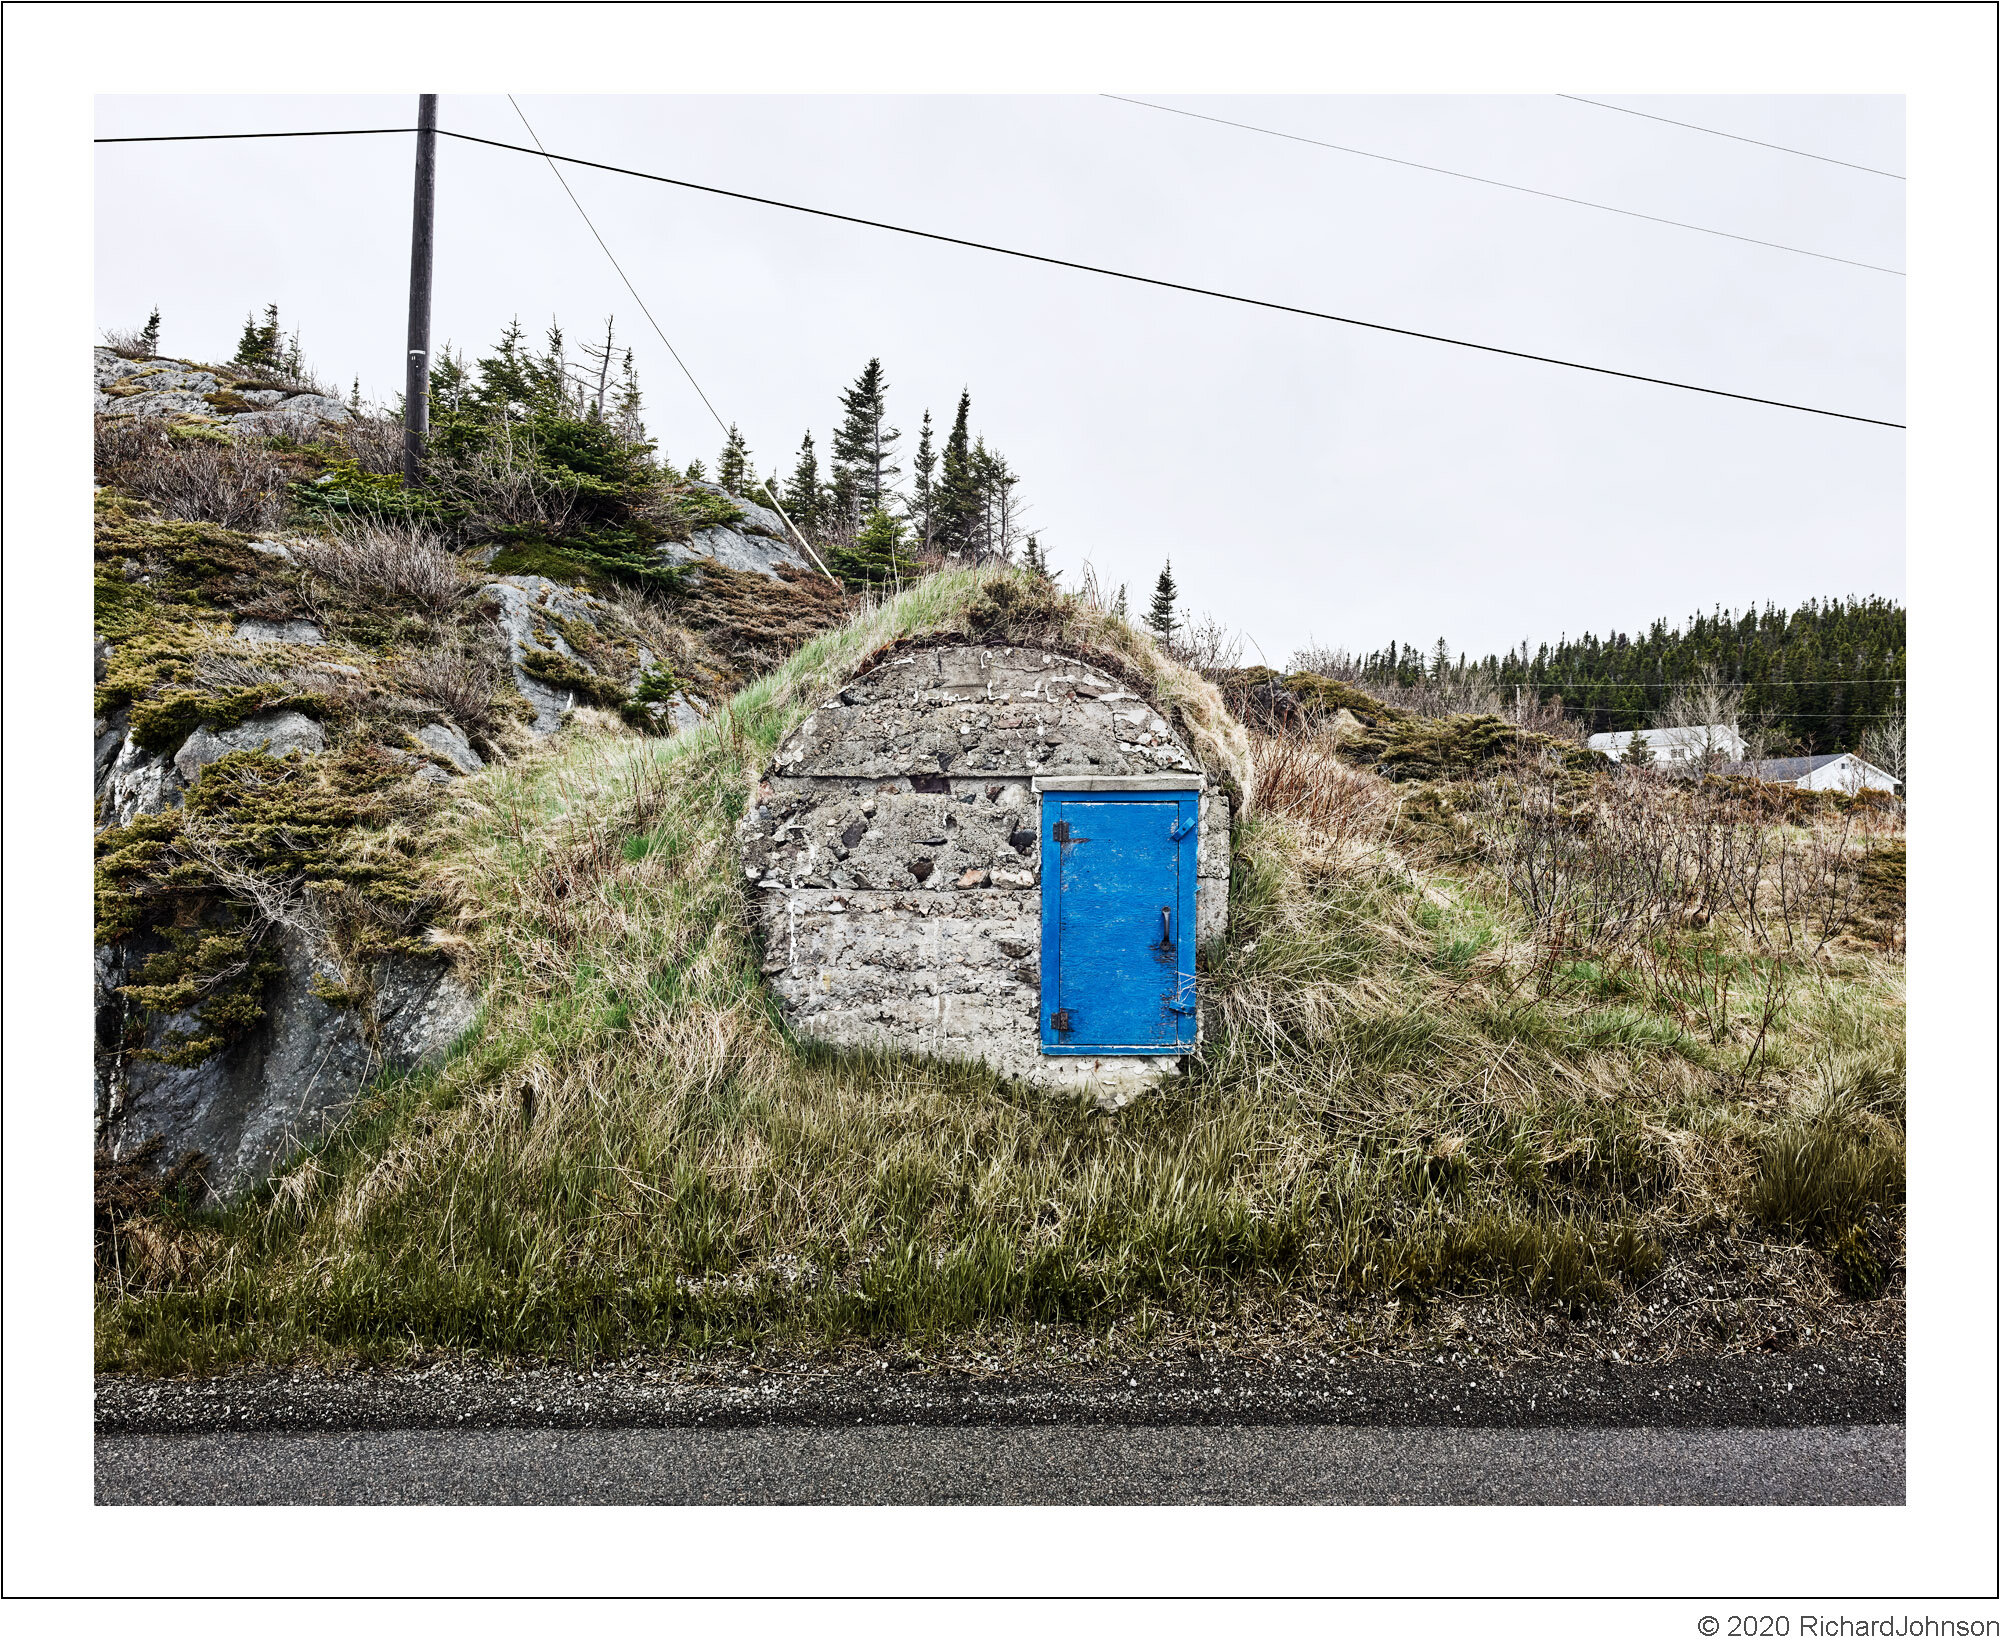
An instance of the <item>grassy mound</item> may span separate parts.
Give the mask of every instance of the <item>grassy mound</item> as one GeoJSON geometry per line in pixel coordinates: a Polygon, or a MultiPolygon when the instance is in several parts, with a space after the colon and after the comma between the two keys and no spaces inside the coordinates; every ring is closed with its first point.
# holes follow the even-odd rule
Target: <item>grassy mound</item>
{"type": "MultiPolygon", "coordinates": [[[[165,1371],[304,1359],[390,1361],[439,1352],[586,1358],[633,1352],[833,1353],[859,1343],[1017,1347],[1024,1334],[1072,1327],[1113,1345],[1259,1339],[1323,1347],[1471,1297],[1504,1309],[1522,1334],[1552,1315],[1645,1321],[1648,1329],[1740,1343],[1884,1283],[1898,1259],[1901,1128],[1900,966],[1878,952],[1826,953],[1771,1003],[1740,992],[1703,1018],[1691,1002],[1701,971],[1655,972],[1577,959],[1544,971],[1531,927],[1491,870],[1422,860],[1397,845],[1398,790],[1323,747],[1245,735],[1211,687],[1109,617],[1017,573],[939,575],[810,643],[696,730],[668,741],[635,738],[607,714],[458,788],[429,853],[450,893],[436,934],[483,990],[483,1018],[448,1064],[374,1089],[336,1135],[236,1205],[200,1210],[167,1198],[124,1220],[117,1272],[101,1282],[97,1357],[103,1369],[165,1371]],[[790,1040],[763,990],[729,834],[772,750],[829,690],[894,644],[941,633],[1063,645],[1145,684],[1241,798],[1229,937],[1203,957],[1207,1040],[1182,1077],[1115,1117],[967,1066],[802,1046],[790,1040]]],[[[1669,941],[1721,957],[1722,921],[1669,941]]]]}

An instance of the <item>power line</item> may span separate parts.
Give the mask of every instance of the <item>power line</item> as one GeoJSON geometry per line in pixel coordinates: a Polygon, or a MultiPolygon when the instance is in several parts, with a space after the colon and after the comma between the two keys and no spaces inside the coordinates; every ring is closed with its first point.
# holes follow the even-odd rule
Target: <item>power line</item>
{"type": "MultiPolygon", "coordinates": [[[[822,218],[1160,288],[1402,336],[1613,377],[1878,426],[1905,428],[1899,423],[1531,353],[1237,294],[880,221],[569,156],[544,154],[546,158],[822,218]]],[[[461,133],[449,133],[465,141],[525,153],[519,146],[461,133]]]]}
{"type": "Polygon", "coordinates": [[[1110,100],[1331,150],[1645,221],[1905,278],[1905,271],[1664,217],[1344,145],[1115,94],[1103,93],[1110,100]]]}
{"type": "Polygon", "coordinates": [[[154,135],[94,138],[94,144],[213,141],[249,139],[394,134],[408,134],[419,130],[413,127],[327,129],[197,134],[154,135]]]}
{"type": "MultiPolygon", "coordinates": [[[[694,182],[440,129],[439,134],[478,144],[807,215],[1162,289],[1510,358],[1835,419],[1900,430],[1903,423],[1664,378],[1417,330],[1080,262],[694,182]]],[[[202,134],[204,139],[271,134],[202,134]]]]}
{"type": "MultiPolygon", "coordinates": [[[[538,149],[548,161],[550,169],[656,334],[727,438],[732,432],[656,320],[588,214],[542,145],[538,135],[512,95],[508,93],[508,100],[538,149]]],[[[766,485],[765,490],[786,525],[794,534],[816,566],[832,581],[832,576],[810,543],[791,521],[778,498],[766,485]]]]}
{"type": "Polygon", "coordinates": [[[1820,161],[1901,181],[1908,181],[1904,175],[1728,132],[1571,94],[1555,94],[1559,97],[1614,112],[1674,125],[1711,135],[1820,161]]]}
{"type": "MultiPolygon", "coordinates": [[[[732,433],[678,352],[671,343],[589,216],[547,153],[534,129],[512,95],[508,93],[508,100],[556,178],[646,318],[726,437],[732,433]]],[[[829,580],[836,581],[806,537],[791,521],[780,500],[770,486],[764,484],[763,489],[787,527],[796,537],[814,563],[829,580]]]]}
{"type": "Polygon", "coordinates": [[[727,436],[730,430],[685,362],[668,339],[599,232],[541,143],[539,138],[512,95],[508,93],[508,100],[540,152],[548,162],[550,171],[572,203],[648,321],[722,432],[727,436]]]}

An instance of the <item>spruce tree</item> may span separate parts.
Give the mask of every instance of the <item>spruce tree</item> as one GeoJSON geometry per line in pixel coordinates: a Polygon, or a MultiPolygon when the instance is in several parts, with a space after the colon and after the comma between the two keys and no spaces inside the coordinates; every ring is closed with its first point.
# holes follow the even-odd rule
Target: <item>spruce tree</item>
{"type": "Polygon", "coordinates": [[[448,343],[438,352],[429,375],[429,418],[433,446],[446,437],[448,427],[464,423],[477,424],[476,414],[468,416],[468,403],[477,397],[461,353],[455,352],[448,343]]]}
{"type": "Polygon", "coordinates": [[[744,494],[751,482],[751,459],[748,447],[737,427],[732,422],[718,462],[717,482],[724,490],[733,494],[744,494]]]}
{"type": "Polygon", "coordinates": [[[1169,640],[1176,626],[1175,607],[1178,598],[1178,589],[1171,571],[1170,558],[1164,565],[1157,581],[1150,608],[1145,619],[1146,624],[1161,641],[1169,640]]]}
{"type": "Polygon", "coordinates": [[[1014,495],[1019,478],[1009,467],[1003,455],[985,444],[983,437],[975,441],[970,464],[977,500],[975,539],[978,558],[1008,558],[1020,534],[1018,529],[1019,505],[1014,495]]]}
{"type": "Polygon", "coordinates": [[[1623,755],[1622,765],[1641,770],[1656,765],[1656,756],[1647,734],[1643,730],[1634,733],[1623,755]]]}
{"type": "Polygon", "coordinates": [[[612,419],[620,437],[629,442],[639,442],[645,438],[645,428],[641,417],[642,397],[632,349],[628,348],[623,356],[617,393],[612,405],[612,419]]]}
{"type": "Polygon", "coordinates": [[[273,303],[266,306],[264,321],[260,323],[252,316],[247,316],[244,330],[239,340],[233,364],[277,370],[282,366],[281,353],[282,344],[277,305],[273,303]]]}
{"type": "Polygon", "coordinates": [[[1113,608],[1113,615],[1122,620],[1129,620],[1127,586],[1121,581],[1113,608]]]}
{"type": "Polygon", "coordinates": [[[972,554],[981,510],[969,431],[969,390],[962,390],[952,430],[945,445],[935,512],[937,519],[933,540],[945,555],[963,556],[972,554]]]}
{"type": "Polygon", "coordinates": [[[852,386],[841,394],[843,417],[833,436],[831,459],[837,486],[844,482],[843,492],[858,515],[885,507],[892,482],[901,471],[893,460],[893,448],[901,433],[887,424],[885,399],[888,386],[879,358],[871,358],[852,386]]]}
{"type": "Polygon", "coordinates": [[[492,355],[477,359],[474,368],[479,383],[473,398],[478,411],[505,424],[529,417],[534,405],[533,362],[523,343],[524,332],[517,316],[508,323],[492,355]]]}
{"type": "Polygon", "coordinates": [[[136,340],[138,349],[148,356],[156,354],[159,343],[161,324],[161,316],[157,306],[153,306],[145,326],[140,331],[136,340]]]}
{"type": "Polygon", "coordinates": [[[936,503],[934,477],[937,462],[930,414],[927,408],[923,414],[913,465],[913,488],[909,514],[917,535],[918,552],[928,557],[933,545],[936,503]]]}
{"type": "Polygon", "coordinates": [[[872,509],[861,525],[850,547],[835,548],[828,556],[832,569],[849,582],[871,587],[898,584],[902,578],[915,576],[918,568],[906,555],[903,525],[885,507],[872,509]]]}
{"type": "Polygon", "coordinates": [[[817,529],[821,497],[821,490],[815,449],[811,434],[808,430],[803,436],[796,464],[783,494],[784,509],[801,531],[811,534],[817,529]]]}

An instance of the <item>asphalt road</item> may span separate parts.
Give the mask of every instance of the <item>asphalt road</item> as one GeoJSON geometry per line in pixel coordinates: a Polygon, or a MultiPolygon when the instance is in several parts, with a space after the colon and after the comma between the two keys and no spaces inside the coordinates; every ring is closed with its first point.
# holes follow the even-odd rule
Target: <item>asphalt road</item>
{"type": "Polygon", "coordinates": [[[98,1504],[1593,1504],[1901,1504],[1906,1486],[1902,1423],[1714,1429],[1680,1427],[1506,1428],[1234,1424],[860,1425],[838,1428],[801,1426],[424,1429],[104,1433],[95,1442],[98,1504]]]}

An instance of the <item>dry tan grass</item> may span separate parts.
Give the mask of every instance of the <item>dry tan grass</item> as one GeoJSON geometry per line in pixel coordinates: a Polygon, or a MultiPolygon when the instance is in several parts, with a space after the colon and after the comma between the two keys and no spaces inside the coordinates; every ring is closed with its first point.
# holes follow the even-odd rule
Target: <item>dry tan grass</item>
{"type": "Polygon", "coordinates": [[[1300,737],[1251,733],[1249,737],[1255,804],[1262,812],[1301,824],[1302,845],[1331,866],[1381,847],[1395,818],[1397,803],[1393,784],[1340,758],[1335,737],[1316,731],[1300,737]]]}

